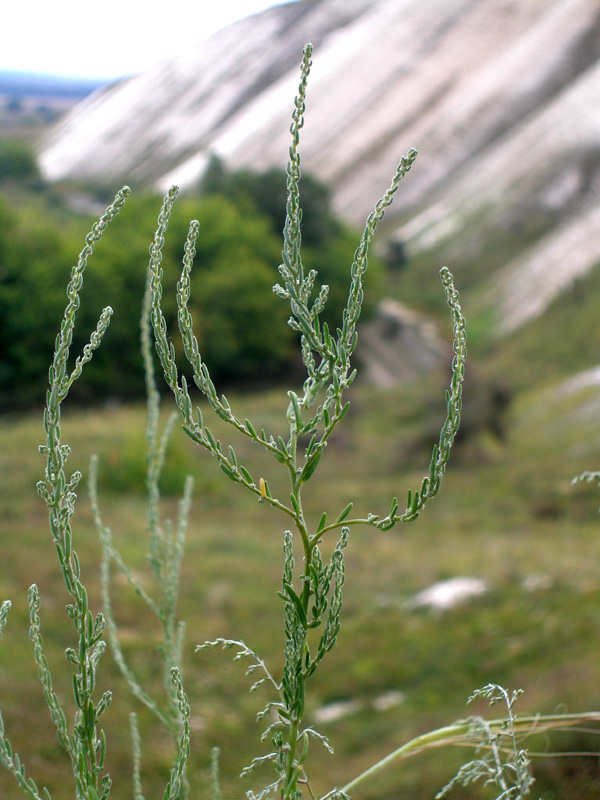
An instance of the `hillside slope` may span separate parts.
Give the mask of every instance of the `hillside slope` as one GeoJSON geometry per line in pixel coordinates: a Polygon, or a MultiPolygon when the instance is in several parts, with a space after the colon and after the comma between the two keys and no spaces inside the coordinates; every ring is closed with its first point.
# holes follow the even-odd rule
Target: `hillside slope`
{"type": "Polygon", "coordinates": [[[243,20],[213,35],[192,50],[91,96],[64,118],[45,143],[40,156],[43,172],[49,180],[134,181],[164,189],[175,181],[183,188],[196,186],[212,152],[220,155],[229,166],[261,169],[286,163],[291,102],[297,86],[300,51],[306,40],[316,45],[302,145],[303,167],[331,184],[336,211],[353,223],[360,225],[387,184],[399,157],[414,145],[421,155],[386,219],[386,234],[400,239],[410,256],[473,235],[513,226],[528,218],[543,219],[528,251],[508,252],[492,277],[484,265],[476,278],[488,281],[488,305],[500,313],[498,330],[510,331],[536,314],[573,278],[586,273],[600,258],[600,215],[594,212],[600,168],[600,7],[597,0],[350,0],[301,0],[243,20]],[[549,278],[540,294],[539,266],[549,278]],[[564,255],[575,248],[578,256],[571,263],[564,255]]]}

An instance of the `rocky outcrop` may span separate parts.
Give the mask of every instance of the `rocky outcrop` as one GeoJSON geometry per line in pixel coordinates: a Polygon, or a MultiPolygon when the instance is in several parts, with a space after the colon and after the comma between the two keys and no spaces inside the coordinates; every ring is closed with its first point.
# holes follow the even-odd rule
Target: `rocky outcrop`
{"type": "Polygon", "coordinates": [[[385,234],[401,241],[409,254],[454,240],[470,222],[510,214],[517,220],[526,212],[553,209],[558,227],[515,260],[511,257],[490,283],[489,302],[502,311],[498,330],[510,331],[541,310],[566,283],[589,269],[600,257],[600,215],[596,213],[600,164],[600,7],[595,0],[364,0],[305,0],[274,8],[222,30],[188,52],[91,96],[63,119],[44,144],[40,158],[45,177],[144,182],[164,189],[174,181],[184,187],[196,185],[211,153],[219,154],[231,167],[250,166],[257,169],[286,164],[289,141],[288,128],[302,45],[311,40],[316,48],[301,149],[304,167],[329,183],[337,212],[360,225],[388,184],[399,157],[414,145],[421,154],[386,218],[385,234]],[[564,260],[575,247],[577,258],[564,260]]]}
{"type": "Polygon", "coordinates": [[[373,385],[384,387],[390,387],[402,382],[408,382],[420,373],[441,367],[447,364],[451,357],[448,345],[440,335],[434,320],[407,307],[398,301],[387,299],[380,303],[372,320],[362,324],[357,353],[362,365],[361,373],[362,379],[373,385]]]}

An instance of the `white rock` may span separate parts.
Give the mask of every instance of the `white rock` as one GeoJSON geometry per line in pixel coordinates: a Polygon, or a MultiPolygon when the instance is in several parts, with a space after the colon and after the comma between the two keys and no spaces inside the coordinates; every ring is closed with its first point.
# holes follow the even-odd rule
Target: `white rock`
{"type": "Polygon", "coordinates": [[[398,690],[389,690],[375,699],[372,704],[374,709],[383,712],[400,705],[405,701],[404,693],[398,690]]]}
{"type": "Polygon", "coordinates": [[[458,577],[439,582],[416,594],[410,602],[413,608],[426,606],[438,611],[447,610],[474,597],[484,594],[487,590],[487,583],[482,579],[470,577],[458,577]]]}
{"type": "Polygon", "coordinates": [[[363,704],[356,700],[344,700],[328,704],[314,711],[313,718],[318,724],[322,723],[333,722],[358,712],[362,708],[363,704]]]}

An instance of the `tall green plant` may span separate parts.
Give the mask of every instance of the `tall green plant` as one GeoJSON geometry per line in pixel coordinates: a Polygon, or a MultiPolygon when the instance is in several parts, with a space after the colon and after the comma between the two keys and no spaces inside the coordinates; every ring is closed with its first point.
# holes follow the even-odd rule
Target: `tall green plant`
{"type": "MultiPolygon", "coordinates": [[[[100,574],[102,599],[108,637],[115,662],[134,696],[146,706],[164,726],[171,736],[176,752],[181,753],[183,748],[189,747],[189,707],[181,701],[179,682],[173,680],[173,675],[179,672],[182,661],[185,632],[185,623],[177,620],[180,574],[194,482],[191,476],[187,477],[176,523],[161,519],[159,483],[164,463],[167,446],[177,415],[171,414],[161,435],[159,423],[160,396],[156,386],[150,320],[150,287],[148,279],[145,290],[141,322],[141,347],[145,370],[147,399],[146,452],[147,474],[146,480],[147,498],[146,526],[149,537],[148,565],[156,586],[158,597],[152,597],[126,564],[113,540],[112,531],[104,525],[99,506],[97,482],[98,457],[93,457],[90,464],[89,492],[93,512],[103,551],[100,574]],[[113,613],[110,588],[111,563],[115,565],[160,624],[162,631],[162,641],[159,649],[163,665],[163,680],[166,701],[164,707],[146,692],[125,658],[120,642],[117,624],[113,613]],[[186,733],[182,742],[182,730],[186,733]]],[[[141,745],[138,732],[136,714],[131,714],[131,734],[134,747],[134,780],[136,800],[142,797],[141,778],[141,745]]],[[[189,794],[189,784],[183,772],[177,797],[186,798],[189,794]]]]}
{"type": "MultiPolygon", "coordinates": [[[[67,303],[50,371],[44,418],[46,440],[40,449],[46,460],[45,478],[37,486],[48,507],[50,530],[68,598],[67,614],[74,640],[64,653],[71,674],[75,711],[70,721],[55,688],[41,633],[41,602],[35,584],[29,591],[30,634],[42,689],[60,744],[71,763],[76,800],[108,800],[112,781],[104,766],[108,742],[99,724],[112,699],[111,691],[97,692],[97,671],[106,648],[105,633],[131,692],[169,729],[174,745],[173,763],[162,800],[177,800],[191,796],[185,771],[190,748],[190,709],[181,680],[183,624],[176,619],[179,576],[191,496],[191,479],[187,480],[176,525],[162,520],[159,505],[159,480],[173,416],[161,434],[158,423],[159,401],[151,350],[151,324],[163,372],[174,394],[186,433],[215,458],[225,474],[264,505],[281,511],[289,524],[282,537],[284,559],[280,592],[285,642],[283,663],[273,668],[243,641],[221,638],[198,646],[198,650],[218,646],[235,649],[237,658],[250,658],[249,670],[272,689],[273,698],[258,716],[274,718],[263,733],[273,746],[247,768],[247,772],[264,763],[274,766],[274,778],[255,798],[275,794],[284,800],[299,800],[306,789],[314,799],[306,769],[310,740],[328,741],[305,723],[306,691],[339,637],[345,577],[344,556],[352,526],[365,525],[382,531],[415,519],[439,490],[459,422],[466,349],[465,326],[451,274],[444,267],[441,276],[453,323],[454,351],[446,417],[427,472],[418,489],[409,492],[404,511],[395,497],[387,513],[352,518],[352,503],[313,524],[304,512],[305,491],[316,475],[330,436],[349,410],[345,393],[357,375],[350,362],[356,345],[368,251],[377,225],[417,155],[413,149],[401,161],[390,186],[368,218],[350,270],[350,285],[344,314],[335,333],[320,318],[327,300],[327,286],[315,290],[316,272],[304,269],[301,253],[300,160],[298,152],[312,48],[305,47],[300,86],[293,113],[282,263],[275,293],[291,305],[290,327],[299,335],[306,376],[300,392],[288,391],[287,437],[274,436],[235,415],[226,397],[218,393],[199,351],[188,306],[198,224],[191,222],[177,292],[178,319],[183,345],[196,384],[217,416],[273,457],[273,466],[287,474],[289,492],[276,496],[270,489],[268,476],[251,474],[239,461],[233,447],[224,448],[205,423],[199,407],[194,410],[186,378],[179,373],[162,309],[162,255],[176,188],[165,197],[151,251],[142,314],[142,346],[148,398],[147,431],[147,528],[150,539],[148,560],[156,591],[148,592],[127,567],[101,518],[93,461],[91,466],[90,496],[104,551],[101,573],[104,613],[93,614],[74,545],[72,523],[80,474],[65,471],[71,448],[62,443],[61,408],[70,390],[97,349],[110,322],[112,310],[106,306],[82,354],[67,368],[86,263],[109,223],[119,212],[129,191],[124,187],[89,234],[67,288],[67,303]],[[157,700],[144,689],[123,656],[111,605],[109,582],[112,565],[116,565],[161,624],[165,700],[157,700]],[[328,560],[321,554],[320,543],[335,533],[337,541],[328,560]]],[[[395,761],[442,744],[475,744],[478,753],[448,786],[480,779],[497,784],[501,797],[524,798],[531,785],[526,751],[517,747],[517,737],[533,728],[538,731],[600,718],[596,712],[517,718],[512,709],[517,695],[490,684],[475,695],[507,703],[508,718],[486,721],[477,716],[415,738],[342,786],[330,789],[319,800],[346,797],[395,761]]],[[[22,761],[11,745],[0,715],[0,760],[30,800],[50,800],[50,793],[28,776],[22,761]]],[[[133,799],[142,800],[141,742],[136,719],[132,714],[133,799]]],[[[211,765],[213,798],[219,800],[218,755],[214,750],[211,765]]],[[[6,600],[0,606],[0,638],[12,605],[6,600]]],[[[597,479],[598,473],[587,473],[582,478],[597,479]]]]}
{"type": "Polygon", "coordinates": [[[451,385],[447,395],[447,414],[426,475],[417,491],[409,491],[405,511],[401,511],[397,498],[393,498],[387,515],[369,513],[366,518],[351,518],[352,502],[329,522],[325,511],[317,526],[311,526],[303,508],[304,486],[314,477],[329,438],[348,411],[349,403],[343,396],[357,375],[350,362],[357,343],[357,326],[363,301],[363,278],[367,268],[369,247],[377,226],[418,154],[412,149],[401,161],[389,188],[369,216],[350,269],[350,286],[341,324],[335,334],[320,319],[327,300],[328,286],[315,290],[316,272],[304,270],[301,253],[301,229],[299,136],[304,120],[307,81],[311,66],[312,45],[304,48],[299,89],[292,116],[290,157],[287,170],[287,198],[282,263],[279,268],[282,283],[273,287],[276,294],[291,305],[290,327],[299,334],[306,377],[301,392],[288,391],[288,438],[270,435],[235,415],[226,397],[218,393],[200,353],[189,309],[191,273],[199,227],[195,220],[190,225],[177,293],[178,320],[184,351],[193,372],[193,380],[217,416],[270,453],[289,478],[289,496],[275,497],[266,478],[254,476],[240,463],[232,445],[226,451],[205,422],[199,406],[194,410],[186,378],[179,373],[174,345],[168,339],[166,320],[162,311],[162,251],[169,219],[177,193],[176,186],[166,195],[149,259],[152,276],[152,316],[157,350],[168,385],[172,390],[183,420],[183,428],[190,438],[213,455],[226,475],[266,504],[286,514],[291,526],[283,535],[284,563],[280,596],[284,605],[285,657],[279,681],[252,649],[237,641],[221,639],[203,645],[239,646],[239,654],[255,659],[251,669],[261,669],[275,691],[275,698],[259,716],[274,710],[278,719],[264,731],[273,743],[273,750],[250,767],[272,761],[277,777],[258,797],[277,791],[284,800],[297,800],[302,794],[300,785],[307,781],[304,767],[311,737],[327,741],[304,723],[306,685],[335,644],[340,628],[344,579],[344,554],[351,526],[365,524],[383,531],[416,518],[429,500],[437,494],[459,424],[466,349],[465,325],[450,271],[442,268],[441,277],[453,320],[454,354],[451,385]],[[324,537],[338,530],[339,539],[327,564],[318,548],[324,537]],[[301,568],[296,567],[297,549],[302,555],[301,568]]]}
{"type": "MultiPolygon", "coordinates": [[[[44,421],[47,442],[39,448],[46,459],[45,479],[37,484],[38,492],[48,505],[50,530],[61,568],[65,587],[70,600],[67,606],[67,613],[73,625],[76,645],[66,649],[65,656],[73,674],[73,694],[77,711],[70,727],[61,702],[53,688],[51,669],[45,656],[41,631],[40,598],[35,584],[29,589],[30,634],[34,647],[34,654],[45,699],[61,745],[71,759],[77,799],[104,800],[109,796],[111,784],[110,776],[104,773],[106,746],[105,735],[97,725],[113,697],[109,691],[96,699],[96,672],[105,648],[103,637],[105,620],[101,612],[94,616],[89,606],[87,591],[81,579],[80,563],[73,545],[71,522],[75,509],[75,490],[82,476],[78,471],[68,477],[65,468],[71,449],[61,442],[61,407],[71,387],[93,355],[109,325],[112,310],[108,306],[104,309],[89,342],[69,374],[67,366],[84,272],[89,258],[108,224],[120,210],[129,191],[124,189],[89,234],[77,264],[72,271],[67,293],[68,300],[49,373],[50,388],[47,393],[44,421]]],[[[0,754],[3,763],[13,774],[28,796],[37,800],[40,796],[35,781],[26,778],[25,768],[16,754],[12,754],[9,742],[2,734],[0,754]]],[[[49,793],[44,789],[44,796],[48,799],[49,793]]],[[[5,605],[4,619],[9,608],[5,605]]]]}
{"type": "MultiPolygon", "coordinates": [[[[106,306],[88,343],[69,371],[68,363],[85,270],[89,259],[108,225],[120,211],[130,191],[126,186],[86,237],[86,243],[72,272],[67,292],[68,299],[49,372],[49,386],[44,414],[46,441],[39,449],[46,458],[45,478],[36,487],[49,508],[49,526],[69,601],[65,610],[74,630],[74,643],[65,650],[65,658],[72,673],[73,695],[76,709],[71,723],[53,686],[52,669],[45,655],[41,627],[41,602],[37,587],[33,584],[29,591],[30,635],[34,646],[34,655],[43,692],[61,746],[71,760],[75,797],[79,800],[108,800],[112,782],[105,768],[107,742],[99,723],[112,701],[112,692],[106,691],[98,698],[97,671],[106,647],[104,636],[107,618],[100,612],[94,615],[89,605],[88,592],[81,576],[81,567],[73,542],[72,518],[75,512],[76,488],[82,477],[78,471],[68,476],[66,466],[71,451],[69,446],[62,443],[61,408],[72,386],[99,346],[110,322],[112,309],[106,306]]],[[[189,751],[189,706],[182,686],[179,668],[175,665],[170,668],[173,701],[177,703],[181,730],[178,750],[163,798],[173,800],[178,796],[189,751]]],[[[4,733],[4,727],[0,716],[0,762],[13,774],[22,790],[33,800],[49,800],[50,794],[46,788],[39,790],[35,781],[27,775],[25,767],[4,733]]],[[[11,603],[4,601],[0,611],[0,635],[5,625],[11,603]]]]}

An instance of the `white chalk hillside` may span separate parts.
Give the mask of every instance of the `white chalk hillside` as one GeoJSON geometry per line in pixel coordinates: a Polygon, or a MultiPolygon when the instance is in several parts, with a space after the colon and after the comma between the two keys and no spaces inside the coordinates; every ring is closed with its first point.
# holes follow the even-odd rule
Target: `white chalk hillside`
{"type": "Polygon", "coordinates": [[[575,275],[585,273],[600,257],[600,215],[594,211],[593,177],[600,158],[600,4],[595,0],[303,0],[246,19],[199,43],[196,48],[92,96],[61,121],[41,150],[41,164],[46,177],[148,182],[162,189],[173,182],[192,187],[200,178],[211,153],[219,153],[231,167],[285,165],[289,140],[287,134],[302,45],[309,40],[317,46],[309,89],[307,122],[302,134],[303,166],[331,184],[336,210],[354,223],[361,223],[387,185],[399,157],[414,145],[421,155],[391,210],[392,228],[412,251],[451,239],[469,220],[509,206],[519,212],[552,205],[562,219],[558,230],[494,278],[492,303],[514,310],[502,324],[507,332],[540,310],[575,275]],[[548,281],[540,294],[540,270],[548,281]],[[521,303],[514,305],[516,283],[521,303]],[[577,247],[577,258],[564,257],[577,247]]]}

